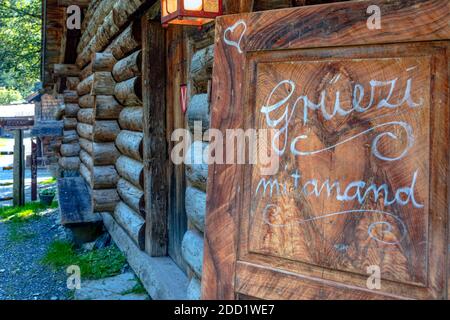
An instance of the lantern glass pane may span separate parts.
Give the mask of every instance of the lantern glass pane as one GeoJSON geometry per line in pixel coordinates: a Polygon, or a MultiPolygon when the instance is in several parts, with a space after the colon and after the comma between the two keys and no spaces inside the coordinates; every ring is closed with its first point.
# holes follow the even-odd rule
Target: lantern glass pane
{"type": "Polygon", "coordinates": [[[219,12],[219,0],[204,0],[204,11],[207,12],[215,12],[215,13],[219,12]]]}
{"type": "Polygon", "coordinates": [[[190,11],[201,11],[203,8],[203,0],[184,0],[184,9],[190,11]]]}
{"type": "Polygon", "coordinates": [[[169,14],[174,12],[177,11],[177,0],[165,0],[167,7],[166,5],[166,9],[169,14]]]}

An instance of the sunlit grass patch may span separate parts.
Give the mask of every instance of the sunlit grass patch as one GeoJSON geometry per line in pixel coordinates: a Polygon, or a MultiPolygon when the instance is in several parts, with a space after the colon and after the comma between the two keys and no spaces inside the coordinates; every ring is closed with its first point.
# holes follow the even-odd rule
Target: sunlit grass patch
{"type": "Polygon", "coordinates": [[[44,180],[40,182],[39,181],[39,185],[43,186],[47,185],[51,185],[56,183],[57,181],[57,179],[53,177],[52,178],[44,180]]]}
{"type": "Polygon", "coordinates": [[[0,222],[11,221],[18,222],[22,222],[27,221],[31,219],[38,218],[42,212],[50,208],[57,208],[58,206],[57,201],[54,201],[50,207],[45,206],[39,202],[34,202],[28,203],[22,207],[18,206],[9,206],[0,208],[0,222]]]}
{"type": "Polygon", "coordinates": [[[80,267],[81,275],[82,279],[99,279],[114,276],[120,274],[122,269],[126,265],[126,261],[125,257],[116,246],[111,246],[106,248],[94,250],[87,252],[83,252],[76,250],[70,242],[57,240],[53,242],[50,246],[45,256],[42,260],[42,263],[57,269],[62,268],[66,268],[72,265],[76,265],[80,267]]]}

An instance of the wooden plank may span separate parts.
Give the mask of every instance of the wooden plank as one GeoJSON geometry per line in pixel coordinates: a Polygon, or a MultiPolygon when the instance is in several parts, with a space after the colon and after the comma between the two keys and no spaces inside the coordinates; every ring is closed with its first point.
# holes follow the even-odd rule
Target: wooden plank
{"type": "Polygon", "coordinates": [[[165,103],[165,73],[164,32],[160,22],[150,21],[145,15],[142,19],[142,25],[143,55],[142,53],[144,88],[143,92],[144,110],[144,145],[143,149],[144,167],[144,182],[146,214],[146,226],[145,251],[152,256],[165,256],[167,252],[167,217],[168,183],[166,168],[168,165],[165,119],[166,108],[165,103]]]}
{"type": "Polygon", "coordinates": [[[13,178],[14,183],[13,188],[13,206],[23,206],[25,203],[25,173],[24,154],[23,135],[23,131],[19,129],[14,131],[14,137],[15,141],[14,146],[14,155],[13,178]]]}
{"type": "Polygon", "coordinates": [[[220,130],[256,128],[266,129],[276,122],[286,138],[273,145],[279,148],[280,170],[275,174],[262,178],[259,165],[210,165],[209,175],[202,297],[208,299],[233,299],[241,295],[265,299],[276,298],[328,298],[369,299],[381,296],[390,298],[437,299],[447,298],[448,256],[448,187],[449,92],[448,87],[449,76],[450,2],[409,0],[405,1],[360,1],[220,17],[217,21],[211,126],[220,130]],[[366,8],[377,4],[384,14],[382,30],[368,30],[366,8]],[[369,264],[381,267],[382,289],[368,292],[366,268],[369,264]],[[369,200],[370,190],[378,190],[369,200]]]}
{"type": "Polygon", "coordinates": [[[61,217],[61,224],[65,226],[101,221],[101,217],[97,214],[93,213],[92,207],[90,190],[84,181],[82,177],[72,177],[68,178],[62,178],[58,179],[58,189],[59,205],[61,217]]]}

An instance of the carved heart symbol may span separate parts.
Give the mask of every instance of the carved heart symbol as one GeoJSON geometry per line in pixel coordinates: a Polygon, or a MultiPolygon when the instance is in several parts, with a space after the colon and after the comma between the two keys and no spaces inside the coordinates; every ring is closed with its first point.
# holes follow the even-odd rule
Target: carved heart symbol
{"type": "Polygon", "coordinates": [[[247,26],[244,20],[239,20],[233,25],[227,28],[224,32],[224,34],[223,39],[226,44],[236,47],[238,49],[239,53],[243,53],[243,52],[240,46],[242,40],[247,30],[247,26]],[[242,32],[241,33],[237,42],[229,39],[228,35],[231,35],[239,26],[243,26],[242,32]]]}

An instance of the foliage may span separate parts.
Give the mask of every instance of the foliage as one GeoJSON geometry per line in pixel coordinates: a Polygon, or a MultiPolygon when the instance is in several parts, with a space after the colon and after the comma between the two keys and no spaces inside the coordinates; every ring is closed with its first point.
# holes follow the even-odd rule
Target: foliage
{"type": "Polygon", "coordinates": [[[65,268],[71,265],[76,265],[80,267],[81,275],[84,279],[99,279],[118,275],[126,264],[126,260],[124,256],[116,246],[111,246],[106,248],[98,249],[86,252],[77,251],[70,242],[57,240],[53,242],[50,246],[45,256],[42,261],[43,264],[48,265],[56,269],[61,268],[65,268]]]}
{"type": "Polygon", "coordinates": [[[8,238],[10,242],[17,243],[21,243],[34,238],[37,236],[35,233],[30,232],[26,230],[24,230],[23,225],[20,223],[15,222],[10,226],[9,231],[8,238]]]}
{"type": "Polygon", "coordinates": [[[54,196],[56,195],[56,191],[54,189],[50,188],[49,189],[45,189],[40,191],[39,194],[45,196],[54,196]]]}
{"type": "Polygon", "coordinates": [[[54,178],[47,179],[40,182],[39,181],[39,185],[43,186],[46,185],[51,185],[56,183],[57,181],[57,179],[53,177],[54,178]]]}
{"type": "Polygon", "coordinates": [[[8,89],[3,87],[0,87],[0,105],[8,105],[14,102],[22,102],[23,98],[20,92],[16,90],[12,89],[8,89]]]}
{"type": "MultiPolygon", "coordinates": [[[[17,222],[24,222],[34,218],[38,218],[42,212],[48,209],[48,207],[38,202],[31,202],[22,207],[18,206],[9,206],[0,208],[0,222],[8,221],[17,222]]],[[[50,207],[51,208],[58,208],[58,204],[55,200],[50,207]]]]}
{"type": "Polygon", "coordinates": [[[40,67],[41,25],[41,0],[0,0],[0,86],[20,91],[23,96],[30,94],[34,89],[35,84],[39,81],[40,67]]]}
{"type": "Polygon", "coordinates": [[[147,292],[146,290],[139,279],[136,279],[137,283],[132,289],[125,291],[121,293],[122,295],[135,294],[147,294],[147,292]]]}

